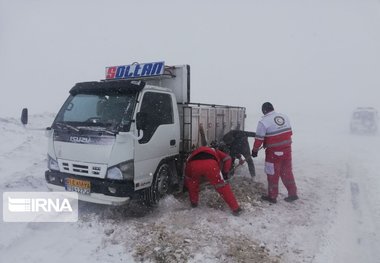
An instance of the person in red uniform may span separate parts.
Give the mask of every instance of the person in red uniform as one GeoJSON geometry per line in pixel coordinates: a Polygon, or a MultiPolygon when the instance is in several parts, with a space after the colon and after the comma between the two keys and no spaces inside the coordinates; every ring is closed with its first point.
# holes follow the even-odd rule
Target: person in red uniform
{"type": "Polygon", "coordinates": [[[283,114],[275,112],[273,105],[269,102],[265,102],[262,106],[262,111],[264,115],[257,125],[256,134],[252,152],[252,157],[257,157],[258,152],[261,147],[265,148],[265,173],[267,174],[268,188],[268,195],[263,195],[261,198],[266,201],[273,203],[277,203],[278,189],[278,183],[280,177],[288,192],[288,196],[284,200],[288,202],[298,200],[297,189],[292,169],[292,162],[291,143],[292,129],[288,117],[283,114]]]}
{"type": "Polygon", "coordinates": [[[224,179],[227,175],[231,168],[231,157],[225,153],[217,149],[205,146],[201,146],[192,152],[192,153],[187,160],[185,170],[185,185],[189,192],[189,196],[192,207],[196,207],[198,205],[199,197],[199,190],[200,178],[203,176],[214,186],[216,190],[221,196],[231,209],[234,215],[239,215],[242,211],[234,195],[228,182],[224,179]]]}

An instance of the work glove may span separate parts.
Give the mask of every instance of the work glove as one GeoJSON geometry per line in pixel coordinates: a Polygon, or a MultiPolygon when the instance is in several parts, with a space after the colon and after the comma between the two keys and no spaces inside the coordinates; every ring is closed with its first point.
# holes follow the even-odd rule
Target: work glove
{"type": "Polygon", "coordinates": [[[223,177],[223,179],[227,181],[231,179],[234,174],[234,169],[232,169],[228,172],[224,172],[222,173],[223,177]]]}
{"type": "Polygon", "coordinates": [[[252,150],[252,153],[251,154],[253,158],[257,157],[258,153],[257,151],[252,150]]]}

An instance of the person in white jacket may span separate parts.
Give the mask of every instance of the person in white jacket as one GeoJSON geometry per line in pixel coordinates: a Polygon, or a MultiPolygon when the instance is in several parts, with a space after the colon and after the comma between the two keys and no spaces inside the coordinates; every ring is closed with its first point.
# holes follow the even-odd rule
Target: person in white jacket
{"type": "Polygon", "coordinates": [[[288,202],[292,202],[298,199],[297,189],[292,169],[292,154],[291,150],[292,136],[292,130],[289,118],[285,115],[274,111],[273,105],[269,102],[265,102],[262,106],[262,111],[264,115],[258,123],[252,153],[252,157],[257,157],[258,151],[262,146],[266,149],[265,166],[265,173],[267,174],[268,188],[268,194],[261,196],[263,200],[273,203],[277,203],[278,189],[278,183],[280,177],[288,192],[288,196],[284,200],[288,202]]]}

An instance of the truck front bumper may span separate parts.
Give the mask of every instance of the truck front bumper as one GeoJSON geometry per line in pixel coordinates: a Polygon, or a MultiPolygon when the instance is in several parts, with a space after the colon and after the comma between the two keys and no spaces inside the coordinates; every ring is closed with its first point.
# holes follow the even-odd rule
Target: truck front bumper
{"type": "Polygon", "coordinates": [[[134,185],[132,181],[122,181],[105,179],[88,177],[81,176],[49,170],[45,172],[45,177],[47,184],[48,188],[53,191],[66,191],[66,179],[69,178],[90,182],[91,186],[90,194],[84,194],[78,193],[79,199],[85,201],[95,203],[111,205],[121,205],[126,204],[129,200],[138,196],[138,194],[134,189],[134,185]]]}

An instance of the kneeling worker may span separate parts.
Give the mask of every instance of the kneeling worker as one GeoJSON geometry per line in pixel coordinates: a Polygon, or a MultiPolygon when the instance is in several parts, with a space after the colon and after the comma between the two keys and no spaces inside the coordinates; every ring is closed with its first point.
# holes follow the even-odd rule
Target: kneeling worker
{"type": "Polygon", "coordinates": [[[225,153],[217,149],[205,146],[201,146],[192,153],[187,160],[185,171],[185,186],[188,188],[190,201],[193,208],[198,205],[199,197],[199,187],[200,179],[202,176],[206,177],[210,184],[214,186],[216,190],[228,205],[236,216],[240,214],[242,210],[239,206],[228,182],[223,178],[227,175],[231,168],[231,157],[225,153]],[[220,168],[220,167],[222,167],[222,172],[220,168]]]}

